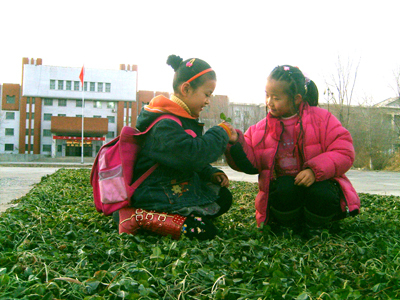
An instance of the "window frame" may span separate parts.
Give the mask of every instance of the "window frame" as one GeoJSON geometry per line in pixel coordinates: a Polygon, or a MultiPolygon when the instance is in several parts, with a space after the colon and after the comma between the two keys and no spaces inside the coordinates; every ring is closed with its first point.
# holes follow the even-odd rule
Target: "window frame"
{"type": "Polygon", "coordinates": [[[6,116],[5,119],[8,120],[15,120],[15,112],[6,112],[6,116]],[[12,118],[8,116],[11,116],[12,114],[12,118]]]}
{"type": "Polygon", "coordinates": [[[14,128],[5,128],[5,136],[14,136],[14,128]]]}
{"type": "Polygon", "coordinates": [[[47,98],[45,98],[44,101],[44,106],[53,106],[53,99],[47,98]],[[49,104],[50,103],[52,104],[49,104]]]}
{"type": "Polygon", "coordinates": [[[109,93],[110,91],[111,93],[111,83],[105,83],[105,92],[109,93]]]}
{"type": "Polygon", "coordinates": [[[50,90],[55,90],[56,84],[56,80],[52,79],[50,79],[50,83],[49,87],[50,85],[50,90]]]}
{"type": "Polygon", "coordinates": [[[4,144],[5,145],[4,148],[5,150],[3,151],[14,151],[14,144],[6,144],[8,143],[4,144]],[[13,148],[11,149],[7,149],[7,146],[11,146],[13,148]]]}
{"type": "Polygon", "coordinates": [[[115,116],[107,116],[108,122],[108,123],[113,124],[115,124],[115,116]]]}
{"type": "Polygon", "coordinates": [[[67,99],[58,99],[58,106],[61,107],[67,107],[67,99]]]}
{"type": "Polygon", "coordinates": [[[72,81],[71,80],[67,80],[66,83],[66,90],[71,91],[72,89],[72,81]]]}
{"type": "Polygon", "coordinates": [[[51,130],[49,129],[43,129],[43,137],[51,137],[52,135],[51,130]]]}

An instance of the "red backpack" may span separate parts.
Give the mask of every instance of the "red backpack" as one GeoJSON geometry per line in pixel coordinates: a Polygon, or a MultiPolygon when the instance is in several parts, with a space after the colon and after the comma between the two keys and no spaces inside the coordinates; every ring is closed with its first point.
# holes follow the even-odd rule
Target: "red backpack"
{"type": "Polygon", "coordinates": [[[137,158],[140,151],[144,135],[159,121],[163,119],[172,119],[182,126],[181,122],[176,116],[165,114],[154,120],[144,132],[128,126],[123,127],[119,136],[101,147],[96,157],[91,171],[90,180],[92,186],[95,206],[97,211],[109,215],[115,211],[129,205],[131,197],[140,184],[158,167],[158,163],[153,166],[138,179],[132,183],[134,175],[134,169],[137,158]]]}

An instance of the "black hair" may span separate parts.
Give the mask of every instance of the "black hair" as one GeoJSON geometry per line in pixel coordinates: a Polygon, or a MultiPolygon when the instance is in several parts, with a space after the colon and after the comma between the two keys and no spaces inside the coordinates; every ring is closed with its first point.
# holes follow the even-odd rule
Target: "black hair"
{"type": "MultiPolygon", "coordinates": [[[[194,76],[207,69],[211,68],[209,64],[201,59],[195,58],[188,59],[184,61],[182,58],[176,55],[170,55],[167,60],[167,64],[169,65],[174,69],[175,73],[173,81],[173,88],[175,94],[180,94],[179,86],[190,79],[194,76]]],[[[208,80],[216,80],[216,74],[213,70],[202,75],[190,82],[190,84],[193,89],[196,89],[204,84],[208,80]]]]}
{"type": "Polygon", "coordinates": [[[311,106],[318,106],[318,90],[316,84],[311,80],[305,77],[298,67],[294,67],[289,65],[283,65],[275,67],[268,77],[277,81],[284,81],[288,83],[288,88],[286,92],[294,101],[295,96],[299,94],[302,96],[303,101],[307,102],[311,106]]]}
{"type": "MultiPolygon", "coordinates": [[[[299,94],[302,96],[302,100],[306,102],[311,106],[317,106],[319,96],[317,87],[315,83],[311,80],[305,77],[299,68],[289,65],[282,65],[274,68],[268,77],[268,79],[273,79],[277,81],[284,81],[288,83],[288,87],[286,92],[292,100],[295,108],[299,115],[300,132],[297,138],[296,146],[298,147],[299,151],[303,151],[303,149],[299,143],[299,141],[304,134],[303,124],[302,123],[302,112],[298,113],[298,108],[295,104],[295,96],[299,94]]],[[[267,119],[266,122],[264,136],[266,135],[267,127],[267,119]]],[[[266,139],[264,137],[258,144],[259,144],[266,139]]],[[[266,113],[268,113],[268,107],[266,107],[266,113]]]]}

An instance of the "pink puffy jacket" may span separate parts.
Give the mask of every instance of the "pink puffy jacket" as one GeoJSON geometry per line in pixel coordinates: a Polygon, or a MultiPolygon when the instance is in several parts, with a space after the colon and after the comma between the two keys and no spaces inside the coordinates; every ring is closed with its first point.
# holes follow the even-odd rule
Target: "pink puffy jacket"
{"type": "MultiPolygon", "coordinates": [[[[295,136],[299,138],[300,151],[305,163],[302,168],[312,168],[317,181],[332,179],[338,182],[343,192],[344,198],[341,199],[341,207],[343,212],[347,211],[352,215],[358,214],[360,209],[360,200],[350,181],[344,174],[349,170],[353,163],[355,154],[351,135],[331,113],[318,107],[312,107],[303,102],[300,108],[300,120],[295,127],[295,136]],[[303,129],[300,135],[302,125],[303,129]]],[[[283,127],[279,119],[268,114],[266,118],[249,128],[244,135],[239,131],[239,141],[248,159],[258,171],[259,192],[255,200],[256,220],[259,227],[262,223],[267,223],[269,218],[268,203],[269,185],[273,175],[275,157],[283,127]]],[[[234,170],[242,171],[237,166],[233,157],[230,152],[231,145],[229,145],[226,152],[227,161],[234,170]]]]}

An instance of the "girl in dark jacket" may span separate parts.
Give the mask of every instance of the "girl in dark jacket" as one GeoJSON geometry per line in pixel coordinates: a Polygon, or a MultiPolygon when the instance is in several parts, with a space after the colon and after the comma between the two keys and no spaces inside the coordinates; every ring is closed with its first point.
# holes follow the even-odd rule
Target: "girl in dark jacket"
{"type": "Polygon", "coordinates": [[[228,211],[232,202],[232,196],[228,189],[229,181],[226,175],[220,170],[210,165],[223,154],[229,141],[236,140],[236,131],[227,123],[222,123],[210,129],[203,135],[203,124],[198,122],[199,114],[208,103],[216,85],[216,74],[206,62],[197,58],[183,61],[180,57],[171,54],[166,62],[175,70],[173,85],[174,92],[169,99],[160,95],[151,100],[149,104],[144,107],[137,120],[137,128],[143,131],[156,119],[163,114],[173,115],[181,120],[182,126],[172,119],[164,119],[156,123],[146,136],[146,140],[140,153],[135,169],[135,180],[157,163],[158,167],[139,187],[135,192],[132,201],[132,207],[121,209],[119,213],[119,231],[134,234],[141,228],[178,239],[182,233],[190,238],[211,239],[216,235],[217,231],[211,219],[216,217],[228,211]]]}

